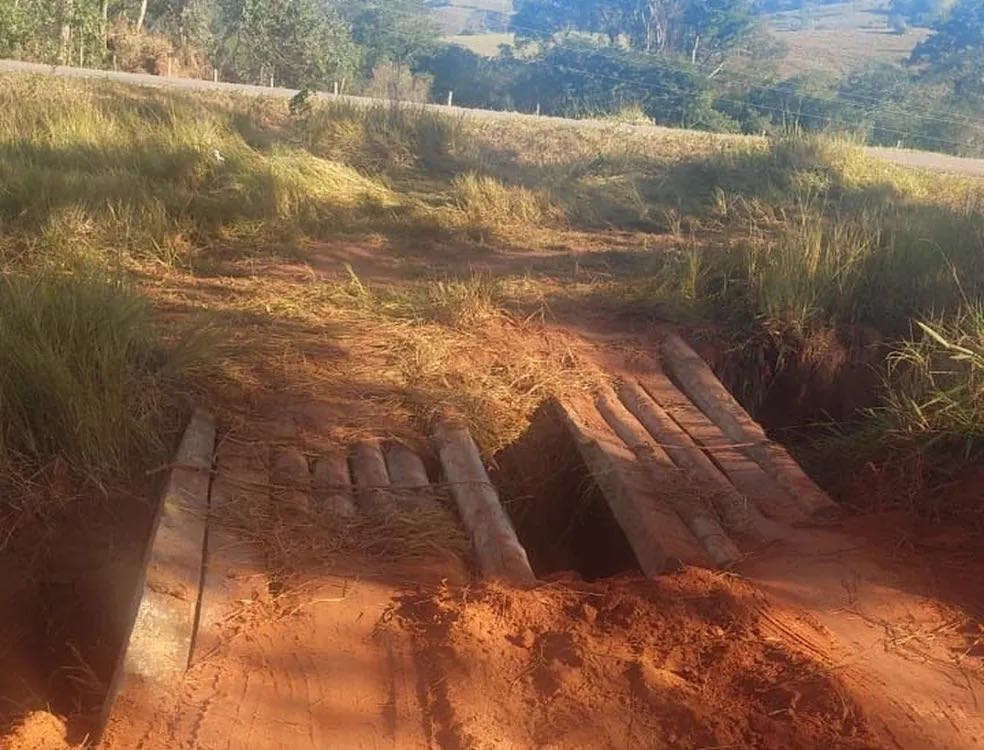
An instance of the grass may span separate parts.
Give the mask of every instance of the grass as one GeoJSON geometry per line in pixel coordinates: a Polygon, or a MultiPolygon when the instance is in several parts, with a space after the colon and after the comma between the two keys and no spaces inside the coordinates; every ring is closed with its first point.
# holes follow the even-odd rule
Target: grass
{"type": "Polygon", "coordinates": [[[5,277],[0,282],[0,345],[5,353],[0,368],[0,456],[43,463],[61,457],[90,470],[108,468],[122,471],[126,458],[160,445],[161,411],[174,404],[159,395],[167,382],[177,380],[200,361],[201,350],[193,336],[168,348],[153,322],[147,301],[120,282],[79,275],[73,276],[5,277]]]}
{"type": "MultiPolygon", "coordinates": [[[[747,380],[737,384],[753,404],[766,395],[771,376],[824,350],[813,343],[848,329],[875,328],[883,340],[903,340],[917,320],[956,321],[984,290],[980,188],[972,181],[909,172],[868,158],[850,141],[794,134],[771,141],[609,123],[577,126],[530,120],[484,121],[391,107],[367,109],[321,100],[292,113],[279,101],[136,90],[100,83],[13,76],[6,79],[0,114],[0,267],[9,275],[47,284],[84,262],[134,279],[154,310],[211,314],[227,327],[230,352],[212,389],[219,405],[251,398],[256,389],[357,399],[373,405],[338,434],[354,435],[379,418],[397,435],[419,430],[444,409],[460,412],[471,422],[487,455],[516,438],[534,408],[550,396],[587,388],[599,378],[570,343],[533,346],[539,320],[551,315],[655,315],[717,332],[747,380]],[[379,271],[379,262],[391,263],[396,277],[379,271]],[[361,257],[359,272],[343,263],[361,257]],[[340,361],[324,360],[332,345],[340,361]]],[[[104,438],[69,434],[93,428],[68,410],[51,423],[31,425],[24,407],[5,445],[18,454],[68,454],[76,460],[119,464],[126,439],[111,447],[104,438]]],[[[139,404],[158,374],[137,362],[118,370],[130,374],[105,389],[116,404],[139,404]]],[[[129,321],[124,305],[106,330],[149,329],[147,309],[129,321]]],[[[80,395],[78,409],[100,411],[80,395]]]]}
{"type": "Polygon", "coordinates": [[[890,419],[890,426],[905,443],[916,437],[925,448],[950,455],[958,464],[978,460],[984,440],[984,311],[979,302],[970,303],[953,316],[929,322],[918,322],[918,334],[901,344],[889,358],[889,382],[884,412],[890,419]]]}

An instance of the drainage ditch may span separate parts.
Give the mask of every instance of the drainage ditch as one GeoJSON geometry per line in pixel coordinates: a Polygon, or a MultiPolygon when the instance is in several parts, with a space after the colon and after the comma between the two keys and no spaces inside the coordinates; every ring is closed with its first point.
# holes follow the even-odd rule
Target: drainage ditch
{"type": "Polygon", "coordinates": [[[575,442],[561,421],[555,405],[549,402],[537,409],[528,429],[519,439],[495,456],[497,468],[492,477],[538,578],[547,579],[560,573],[572,571],[589,581],[621,574],[640,574],[640,570],[627,540],[580,456],[575,442]]]}

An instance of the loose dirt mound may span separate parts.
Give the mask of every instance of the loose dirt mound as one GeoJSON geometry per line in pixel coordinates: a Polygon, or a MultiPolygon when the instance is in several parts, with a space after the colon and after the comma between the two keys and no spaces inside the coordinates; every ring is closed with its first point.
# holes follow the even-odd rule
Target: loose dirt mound
{"type": "Polygon", "coordinates": [[[66,728],[63,721],[49,712],[37,711],[29,714],[18,723],[3,741],[3,747],[9,750],[71,750],[74,746],[67,741],[66,728]]]}
{"type": "Polygon", "coordinates": [[[444,588],[437,593],[403,597],[397,609],[398,622],[411,632],[423,681],[432,740],[441,747],[660,748],[864,748],[876,746],[861,714],[836,681],[809,658],[764,635],[758,624],[760,600],[751,588],[737,580],[698,570],[661,580],[617,579],[595,584],[553,584],[530,591],[511,591],[492,585],[469,589],[444,588]]]}

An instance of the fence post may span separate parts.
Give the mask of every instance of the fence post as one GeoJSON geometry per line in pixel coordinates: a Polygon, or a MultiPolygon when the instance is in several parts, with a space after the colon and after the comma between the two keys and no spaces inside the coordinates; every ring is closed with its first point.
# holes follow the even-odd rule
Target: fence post
{"type": "Polygon", "coordinates": [[[219,80],[219,72],[217,67],[213,67],[213,82],[218,82],[219,80]]]}
{"type": "Polygon", "coordinates": [[[453,90],[449,90],[448,94],[447,105],[449,107],[451,107],[453,102],[453,90]]]}
{"type": "Polygon", "coordinates": [[[540,102],[538,101],[536,105],[536,116],[539,117],[541,112],[540,102]]]}
{"type": "Polygon", "coordinates": [[[333,83],[333,96],[336,97],[339,95],[339,84],[337,80],[336,79],[333,83]]]}

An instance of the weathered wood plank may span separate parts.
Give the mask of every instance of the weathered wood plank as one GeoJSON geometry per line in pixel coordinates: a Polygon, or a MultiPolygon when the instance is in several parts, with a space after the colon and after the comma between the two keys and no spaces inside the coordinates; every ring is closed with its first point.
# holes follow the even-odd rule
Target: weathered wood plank
{"type": "Polygon", "coordinates": [[[144,560],[144,569],[133,600],[131,628],[110,682],[103,715],[106,734],[111,735],[117,722],[127,722],[143,715],[149,723],[157,710],[173,701],[173,687],[188,667],[192,645],[201,578],[212,455],[215,441],[215,425],[210,413],[196,409],[186,429],[174,459],[174,465],[165,486],[144,560]]]}
{"type": "Polygon", "coordinates": [[[654,577],[679,568],[684,563],[707,566],[711,563],[705,552],[674,511],[663,502],[655,491],[651,479],[632,454],[598,415],[596,420],[569,404],[561,403],[558,407],[561,418],[570,432],[585,464],[602,493],[631,547],[642,570],[647,576],[654,577]]]}
{"type": "Polygon", "coordinates": [[[641,386],[687,434],[693,438],[740,492],[751,500],[766,517],[787,524],[804,523],[808,521],[807,515],[793,500],[785,489],[757,463],[737,448],[734,440],[730,438],[698,408],[662,373],[650,373],[639,380],[641,386]]]}
{"type": "Polygon", "coordinates": [[[221,442],[216,455],[216,466],[209,501],[208,524],[198,622],[192,661],[197,661],[211,654],[219,646],[222,625],[233,615],[251,602],[264,600],[269,594],[265,572],[265,557],[255,541],[246,538],[236,530],[253,507],[261,508],[270,504],[269,473],[266,448],[259,443],[221,442]]]}
{"type": "Polygon", "coordinates": [[[691,480],[716,507],[724,525],[730,532],[759,541],[766,541],[776,538],[777,532],[776,525],[764,517],[753,502],[749,501],[728,479],[686,431],[634,381],[623,381],[618,388],[618,394],[622,402],[665,451],[677,466],[687,473],[691,480]]]}
{"type": "Polygon", "coordinates": [[[375,439],[362,440],[354,446],[350,458],[350,464],[359,507],[364,512],[372,513],[382,511],[393,504],[389,484],[389,477],[380,441],[375,439]]]}
{"type": "Polygon", "coordinates": [[[280,448],[273,451],[272,466],[272,478],[274,487],[272,494],[275,506],[297,512],[309,512],[312,479],[306,456],[295,448],[280,448]]]}
{"type": "Polygon", "coordinates": [[[660,501],[669,506],[684,523],[707,553],[714,565],[727,568],[740,560],[741,554],[707,506],[700,492],[700,487],[689,480],[686,474],[678,469],[664,449],[654,443],[650,435],[617,398],[610,388],[603,388],[596,395],[595,403],[599,412],[614,432],[630,450],[645,469],[654,483],[654,490],[660,501]]]}
{"type": "Polygon", "coordinates": [[[434,494],[422,459],[405,444],[395,443],[386,448],[385,458],[391,484],[396,491],[394,497],[398,505],[413,509],[438,509],[442,507],[434,494]]]}
{"type": "Polygon", "coordinates": [[[520,586],[532,586],[536,580],[525,551],[518,539],[508,516],[502,506],[497,492],[488,476],[477,447],[465,426],[442,420],[435,427],[433,438],[451,494],[458,508],[462,521],[472,540],[480,571],[483,576],[501,579],[520,586]]]}
{"type": "Polygon", "coordinates": [[[741,450],[757,462],[786,489],[805,512],[814,517],[826,518],[836,516],[841,508],[830,499],[802,469],[783,447],[768,439],[763,430],[730,394],[703,359],[681,338],[675,334],[669,334],[664,338],[661,349],[664,363],[683,391],[732,441],[743,445],[741,450]]]}
{"type": "Polygon", "coordinates": [[[348,461],[346,455],[340,452],[333,452],[320,457],[315,462],[313,471],[312,494],[316,504],[326,512],[341,518],[353,518],[357,511],[348,461]]]}

